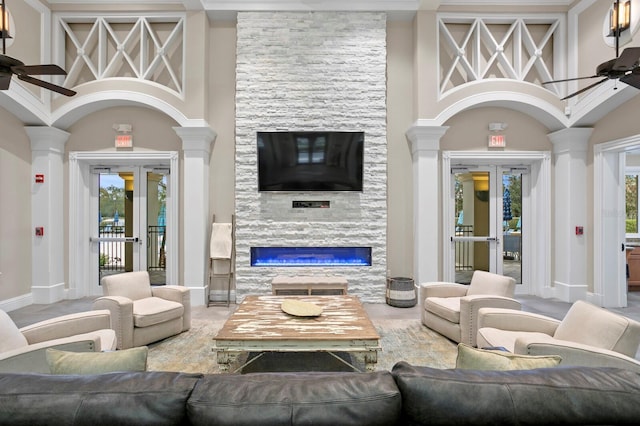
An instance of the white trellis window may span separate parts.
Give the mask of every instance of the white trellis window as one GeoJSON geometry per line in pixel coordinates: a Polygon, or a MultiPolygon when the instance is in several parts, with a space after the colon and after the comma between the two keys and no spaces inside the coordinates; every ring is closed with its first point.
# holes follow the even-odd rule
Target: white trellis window
{"type": "MultiPolygon", "coordinates": [[[[565,48],[565,18],[561,15],[549,15],[519,16],[515,15],[495,16],[483,16],[463,14],[443,14],[438,16],[438,30],[439,91],[440,95],[463,84],[481,80],[494,79],[511,79],[535,84],[563,77],[565,72],[563,59],[565,48]]],[[[560,89],[557,84],[547,88],[556,91],[560,89]]]]}
{"type": "Polygon", "coordinates": [[[166,87],[182,95],[184,89],[185,59],[185,18],[183,14],[147,16],[121,16],[117,15],[101,16],[55,15],[57,38],[56,48],[64,54],[64,66],[68,74],[64,84],[69,88],[91,81],[112,78],[129,78],[147,80],[166,87]]]}

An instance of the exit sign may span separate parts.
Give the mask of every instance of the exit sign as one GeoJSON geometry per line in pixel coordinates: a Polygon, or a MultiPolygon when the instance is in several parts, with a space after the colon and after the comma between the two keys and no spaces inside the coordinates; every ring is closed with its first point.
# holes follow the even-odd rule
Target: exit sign
{"type": "Polygon", "coordinates": [[[501,148],[506,147],[506,139],[505,135],[489,135],[488,145],[490,148],[501,147],[501,148]]]}
{"type": "Polygon", "coordinates": [[[133,146],[132,139],[132,135],[117,135],[115,139],[115,147],[118,148],[130,148],[133,146]]]}

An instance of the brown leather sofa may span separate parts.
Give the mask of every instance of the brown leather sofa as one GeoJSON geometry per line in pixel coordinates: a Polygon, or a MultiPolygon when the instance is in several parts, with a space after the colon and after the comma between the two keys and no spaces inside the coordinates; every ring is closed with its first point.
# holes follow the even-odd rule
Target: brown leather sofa
{"type": "Polygon", "coordinates": [[[640,416],[640,374],[623,369],[576,367],[511,371],[442,370],[415,366],[400,361],[392,370],[369,373],[258,373],[242,375],[207,375],[164,372],[138,372],[89,375],[0,374],[0,425],[160,425],[378,425],[477,425],[602,424],[636,424],[640,416]]]}

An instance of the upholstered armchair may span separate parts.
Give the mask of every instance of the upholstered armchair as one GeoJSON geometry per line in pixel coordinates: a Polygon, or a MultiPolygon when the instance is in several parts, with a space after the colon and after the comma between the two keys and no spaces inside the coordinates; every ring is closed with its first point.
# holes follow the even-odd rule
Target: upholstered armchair
{"type": "Polygon", "coordinates": [[[479,347],[500,347],[517,354],[542,355],[560,355],[562,359],[561,366],[615,367],[629,369],[640,372],[640,363],[635,358],[640,342],[640,323],[584,301],[576,301],[567,312],[564,318],[560,320],[529,312],[506,309],[484,308],[479,311],[477,343],[479,347]]]}
{"type": "Polygon", "coordinates": [[[110,327],[110,312],[106,310],[99,310],[66,315],[43,321],[21,328],[17,327],[8,314],[0,309],[0,372],[19,372],[50,373],[46,358],[46,348],[52,348],[68,351],[82,352],[112,350],[116,349],[116,334],[110,327]]]}
{"type": "Polygon", "coordinates": [[[516,309],[520,309],[520,303],[513,298],[515,290],[515,282],[513,278],[484,271],[475,270],[469,285],[447,282],[433,282],[421,284],[419,291],[421,307],[421,318],[424,325],[456,342],[476,346],[477,324],[477,314],[479,309],[483,307],[496,307],[516,309]]]}
{"type": "Polygon", "coordinates": [[[123,349],[146,345],[178,334],[189,329],[191,325],[191,313],[189,289],[181,286],[151,286],[148,271],[136,271],[107,276],[101,278],[101,284],[104,296],[95,300],[93,304],[94,309],[107,309],[111,312],[112,320],[112,326],[116,333],[118,344],[118,349],[123,349]]]}

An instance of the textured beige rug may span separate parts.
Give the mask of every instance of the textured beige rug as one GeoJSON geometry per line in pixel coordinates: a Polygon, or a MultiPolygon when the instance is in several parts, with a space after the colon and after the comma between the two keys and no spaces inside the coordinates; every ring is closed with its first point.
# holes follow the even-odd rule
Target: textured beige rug
{"type": "MultiPolygon", "coordinates": [[[[396,362],[403,360],[415,365],[420,365],[438,368],[454,368],[458,345],[423,326],[419,320],[393,320],[372,320],[381,338],[382,350],[378,356],[377,370],[390,370],[396,362]]],[[[219,373],[213,346],[213,338],[218,330],[222,327],[223,321],[215,321],[199,319],[192,319],[192,328],[188,331],[149,346],[148,367],[149,371],[173,371],[197,373],[219,373]]],[[[238,366],[246,360],[246,356],[238,358],[238,366]]]]}

